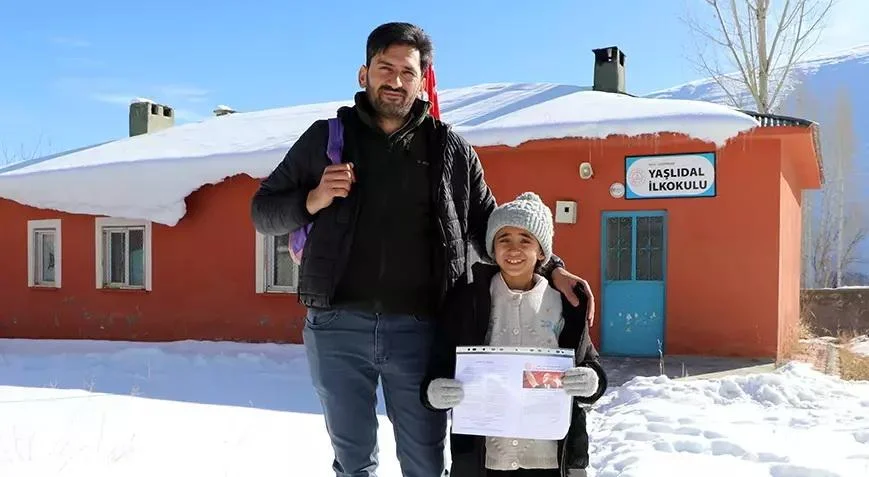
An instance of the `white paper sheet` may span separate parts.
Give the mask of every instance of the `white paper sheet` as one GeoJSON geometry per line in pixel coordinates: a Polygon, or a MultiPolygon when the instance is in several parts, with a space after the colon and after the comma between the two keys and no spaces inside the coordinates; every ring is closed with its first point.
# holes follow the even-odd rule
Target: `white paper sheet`
{"type": "Polygon", "coordinates": [[[561,378],[563,371],[574,366],[574,351],[569,349],[498,347],[458,347],[455,379],[463,383],[464,400],[452,410],[452,429],[453,433],[499,437],[557,440],[565,436],[569,428],[572,398],[565,393],[561,386],[561,378]]]}

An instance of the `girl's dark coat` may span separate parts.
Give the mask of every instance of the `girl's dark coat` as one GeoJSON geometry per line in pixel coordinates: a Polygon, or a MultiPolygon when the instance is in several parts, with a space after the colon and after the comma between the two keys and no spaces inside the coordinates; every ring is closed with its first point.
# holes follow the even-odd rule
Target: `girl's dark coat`
{"type": "MultiPolygon", "coordinates": [[[[489,288],[492,279],[499,269],[495,266],[477,262],[472,269],[474,280],[468,284],[463,278],[448,294],[443,313],[439,317],[433,352],[428,375],[421,388],[421,399],[428,408],[434,410],[427,398],[428,385],[435,377],[453,378],[455,374],[455,347],[460,346],[483,346],[490,322],[491,298],[489,288]]],[[[599,378],[599,387],[595,394],[587,398],[575,397],[572,412],[571,423],[566,437],[559,441],[558,454],[562,475],[569,475],[571,470],[585,469],[589,462],[588,450],[589,440],[586,428],[586,411],[580,404],[593,404],[602,396],[607,387],[606,374],[599,362],[599,356],[591,341],[586,318],[588,300],[579,284],[575,290],[580,299],[580,305],[574,308],[562,295],[564,326],[559,338],[559,348],[574,349],[578,366],[586,366],[595,370],[599,378]]],[[[485,464],[485,438],[478,436],[450,434],[452,462],[450,477],[484,477],[486,473],[485,464]]]]}

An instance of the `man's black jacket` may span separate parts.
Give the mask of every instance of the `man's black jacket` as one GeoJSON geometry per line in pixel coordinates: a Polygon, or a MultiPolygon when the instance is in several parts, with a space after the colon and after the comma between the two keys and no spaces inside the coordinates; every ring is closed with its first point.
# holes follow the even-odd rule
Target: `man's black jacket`
{"type": "MultiPolygon", "coordinates": [[[[456,285],[448,294],[443,309],[437,319],[436,335],[428,372],[421,386],[420,397],[424,405],[434,411],[439,411],[432,406],[427,397],[428,386],[435,378],[455,378],[456,347],[485,345],[486,336],[490,325],[492,300],[490,290],[491,279],[500,271],[497,266],[479,263],[473,266],[473,282],[456,285]]],[[[599,355],[591,340],[586,315],[589,300],[581,285],[577,285],[574,290],[581,301],[576,308],[562,296],[564,326],[559,336],[558,347],[575,350],[575,365],[589,367],[595,371],[599,378],[597,391],[589,398],[575,397],[569,429],[566,437],[558,442],[558,455],[562,475],[569,476],[571,470],[585,469],[589,463],[589,438],[586,427],[586,410],[581,405],[593,405],[606,391],[608,384],[607,376],[599,361],[599,355]]],[[[470,435],[450,434],[452,466],[450,477],[485,477],[485,437],[470,435]]]]}
{"type": "MultiPolygon", "coordinates": [[[[317,120],[299,137],[273,172],[264,180],[252,199],[251,212],[255,228],[265,235],[283,235],[313,222],[303,255],[299,279],[299,299],[306,307],[327,308],[344,305],[359,306],[373,311],[435,313],[446,293],[468,269],[469,243],[474,246],[478,256],[487,257],[485,242],[487,221],[497,202],[484,179],[482,167],[475,150],[448,125],[428,115],[430,103],[417,99],[406,125],[391,135],[384,134],[377,125],[364,92],[359,92],[354,107],[341,107],[337,113],[344,126],[343,162],[353,162],[358,179],[347,198],[336,198],[331,205],[312,216],[306,209],[307,193],[318,186],[323,171],[330,163],[326,153],[329,127],[326,120],[317,120]],[[426,169],[417,173],[417,165],[426,169]],[[361,297],[366,303],[354,303],[361,297]]],[[[547,276],[564,262],[554,255],[542,273],[547,276]]]]}

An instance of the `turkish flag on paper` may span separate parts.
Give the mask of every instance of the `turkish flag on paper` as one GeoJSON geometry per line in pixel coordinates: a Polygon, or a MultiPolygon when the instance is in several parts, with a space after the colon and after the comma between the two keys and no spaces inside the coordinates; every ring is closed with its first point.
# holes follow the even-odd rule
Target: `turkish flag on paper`
{"type": "Polygon", "coordinates": [[[425,74],[426,84],[426,92],[428,99],[432,106],[430,112],[431,115],[436,119],[440,120],[440,113],[436,85],[435,74],[433,65],[430,65],[425,74]]]}

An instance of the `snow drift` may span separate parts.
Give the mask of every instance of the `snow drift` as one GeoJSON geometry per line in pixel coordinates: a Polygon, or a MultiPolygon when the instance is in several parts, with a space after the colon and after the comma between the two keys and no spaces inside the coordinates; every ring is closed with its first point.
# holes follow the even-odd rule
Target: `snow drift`
{"type": "MultiPolygon", "coordinates": [[[[331,476],[331,448],[309,376],[303,348],[299,345],[188,342],[166,343],[138,343],[83,341],[0,340],[0,476],[79,476],[86,477],[143,476],[331,476]]],[[[672,380],[665,377],[638,377],[608,392],[589,415],[591,474],[601,477],[696,477],[863,477],[869,474],[869,383],[848,382],[813,371],[808,365],[792,363],[770,373],[702,380],[672,380]]],[[[384,477],[400,476],[391,426],[384,414],[381,397],[379,411],[380,473],[384,477]]]]}

